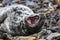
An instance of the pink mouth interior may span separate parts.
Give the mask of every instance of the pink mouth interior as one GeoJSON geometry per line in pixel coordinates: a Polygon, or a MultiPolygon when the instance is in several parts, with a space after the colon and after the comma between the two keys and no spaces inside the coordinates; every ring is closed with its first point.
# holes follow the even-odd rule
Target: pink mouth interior
{"type": "Polygon", "coordinates": [[[31,24],[34,24],[35,20],[35,18],[33,17],[29,17],[27,20],[31,22],[31,24]]]}
{"type": "MultiPolygon", "coordinates": [[[[29,17],[27,20],[28,23],[31,24],[35,24],[37,19],[37,18],[35,18],[39,16],[35,16],[33,17],[29,17]]],[[[40,18],[38,18],[38,19],[39,19],[40,18]]]]}

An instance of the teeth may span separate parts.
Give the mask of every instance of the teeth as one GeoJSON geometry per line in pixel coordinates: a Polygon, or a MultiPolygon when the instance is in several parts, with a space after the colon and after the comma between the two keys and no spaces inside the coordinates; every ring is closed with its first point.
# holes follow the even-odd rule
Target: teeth
{"type": "Polygon", "coordinates": [[[31,20],[26,21],[30,24],[31,24],[31,20]]]}
{"type": "Polygon", "coordinates": [[[36,26],[34,25],[36,24],[33,24],[29,26],[33,27],[36,26]]]}

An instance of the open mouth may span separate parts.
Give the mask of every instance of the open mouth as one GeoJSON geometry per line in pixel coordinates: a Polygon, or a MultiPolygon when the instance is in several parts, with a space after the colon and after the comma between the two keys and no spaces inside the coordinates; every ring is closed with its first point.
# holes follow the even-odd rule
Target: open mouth
{"type": "Polygon", "coordinates": [[[38,24],[39,20],[39,16],[35,15],[37,16],[29,17],[28,17],[26,21],[27,21],[27,22],[30,27],[34,27],[38,24]]]}

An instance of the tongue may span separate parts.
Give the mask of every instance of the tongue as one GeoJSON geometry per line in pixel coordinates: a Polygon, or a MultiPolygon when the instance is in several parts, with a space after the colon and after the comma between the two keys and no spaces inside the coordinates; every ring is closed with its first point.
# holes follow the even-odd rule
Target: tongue
{"type": "Polygon", "coordinates": [[[35,18],[31,17],[29,18],[28,19],[28,23],[33,24],[35,23],[35,18]]]}
{"type": "Polygon", "coordinates": [[[35,18],[32,18],[30,19],[32,24],[36,23],[35,22],[35,18]]]}

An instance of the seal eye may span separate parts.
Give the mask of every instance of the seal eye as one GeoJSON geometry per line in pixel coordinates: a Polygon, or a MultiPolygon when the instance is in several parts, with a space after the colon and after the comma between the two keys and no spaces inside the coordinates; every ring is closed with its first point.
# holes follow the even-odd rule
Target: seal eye
{"type": "Polygon", "coordinates": [[[21,11],[17,11],[15,12],[19,14],[19,15],[23,13],[21,11]]]}

